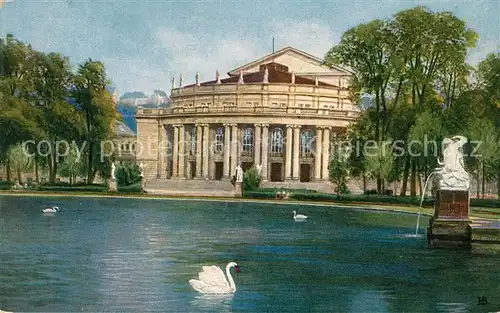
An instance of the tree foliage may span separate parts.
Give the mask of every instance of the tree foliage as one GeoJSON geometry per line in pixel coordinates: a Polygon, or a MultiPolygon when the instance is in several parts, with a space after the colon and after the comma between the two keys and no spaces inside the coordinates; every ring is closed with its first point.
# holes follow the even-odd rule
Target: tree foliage
{"type": "Polygon", "coordinates": [[[117,113],[111,96],[105,88],[110,83],[106,77],[104,63],[89,60],[80,65],[77,71],[73,72],[68,58],[57,53],[44,53],[35,50],[30,46],[9,35],[0,45],[0,127],[3,135],[0,139],[0,158],[10,167],[8,156],[10,149],[23,142],[30,140],[36,144],[43,140],[51,143],[43,157],[37,153],[34,158],[37,178],[39,165],[48,164],[50,181],[54,182],[58,171],[59,155],[62,151],[57,151],[57,141],[75,142],[80,146],[87,141],[86,164],[82,166],[88,169],[87,181],[91,184],[97,172],[104,170],[105,162],[100,162],[100,153],[95,144],[112,136],[112,125],[117,113]]]}

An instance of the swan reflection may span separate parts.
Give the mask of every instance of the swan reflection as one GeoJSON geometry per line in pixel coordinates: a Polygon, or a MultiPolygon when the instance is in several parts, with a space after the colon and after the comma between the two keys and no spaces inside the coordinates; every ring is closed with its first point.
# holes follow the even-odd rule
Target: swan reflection
{"type": "Polygon", "coordinates": [[[203,312],[211,312],[209,311],[218,312],[231,312],[232,306],[232,302],[234,294],[203,294],[195,297],[191,302],[192,306],[196,307],[198,309],[203,312]]]}

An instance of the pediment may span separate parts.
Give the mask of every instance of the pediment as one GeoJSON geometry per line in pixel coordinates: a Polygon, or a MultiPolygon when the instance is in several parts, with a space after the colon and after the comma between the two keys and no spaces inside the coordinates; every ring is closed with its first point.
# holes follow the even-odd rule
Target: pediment
{"type": "Polygon", "coordinates": [[[227,73],[230,76],[238,75],[240,71],[249,72],[255,72],[259,71],[260,66],[267,63],[273,62],[285,65],[292,71],[297,74],[318,75],[331,75],[348,76],[352,75],[352,72],[345,68],[338,66],[331,67],[324,64],[322,60],[303,51],[290,47],[286,47],[274,53],[252,62],[248,63],[233,70],[227,73]]]}

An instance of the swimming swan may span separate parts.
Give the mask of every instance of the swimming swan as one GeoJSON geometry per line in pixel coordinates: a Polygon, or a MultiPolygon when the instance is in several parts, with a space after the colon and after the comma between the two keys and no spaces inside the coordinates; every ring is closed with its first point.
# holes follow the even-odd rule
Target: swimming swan
{"type": "Polygon", "coordinates": [[[203,271],[199,273],[199,280],[192,279],[188,281],[193,288],[201,293],[208,294],[224,294],[233,293],[237,290],[233,279],[230,272],[230,268],[235,267],[235,271],[238,272],[240,271],[238,265],[234,262],[229,262],[226,267],[226,273],[229,283],[223,272],[219,267],[215,266],[202,266],[203,271]]]}
{"type": "Polygon", "coordinates": [[[295,221],[296,220],[300,220],[307,219],[307,216],[301,214],[297,214],[295,210],[293,211],[294,217],[293,215],[295,221]]]}
{"type": "Polygon", "coordinates": [[[54,213],[59,211],[59,207],[55,206],[52,206],[54,207],[44,209],[43,212],[44,213],[54,213]]]}

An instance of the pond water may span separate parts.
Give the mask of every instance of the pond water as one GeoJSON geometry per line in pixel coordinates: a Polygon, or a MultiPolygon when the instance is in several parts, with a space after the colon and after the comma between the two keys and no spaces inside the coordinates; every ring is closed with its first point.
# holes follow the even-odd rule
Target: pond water
{"type": "Polygon", "coordinates": [[[428,250],[425,235],[428,218],[422,218],[420,237],[413,237],[416,215],[311,206],[171,200],[16,197],[0,197],[0,309],[17,312],[101,312],[105,311],[214,312],[456,312],[496,311],[500,308],[500,294],[499,253],[494,251],[428,250]],[[203,265],[216,265],[224,268],[229,261],[236,261],[241,268],[241,273],[232,272],[238,289],[233,296],[219,297],[202,296],[189,285],[189,279],[196,278],[203,265]],[[309,216],[307,222],[295,222],[292,217],[294,209],[309,216]],[[41,209],[57,204],[62,211],[52,214],[42,214],[41,209]],[[489,302],[478,306],[478,297],[489,302]]]}

